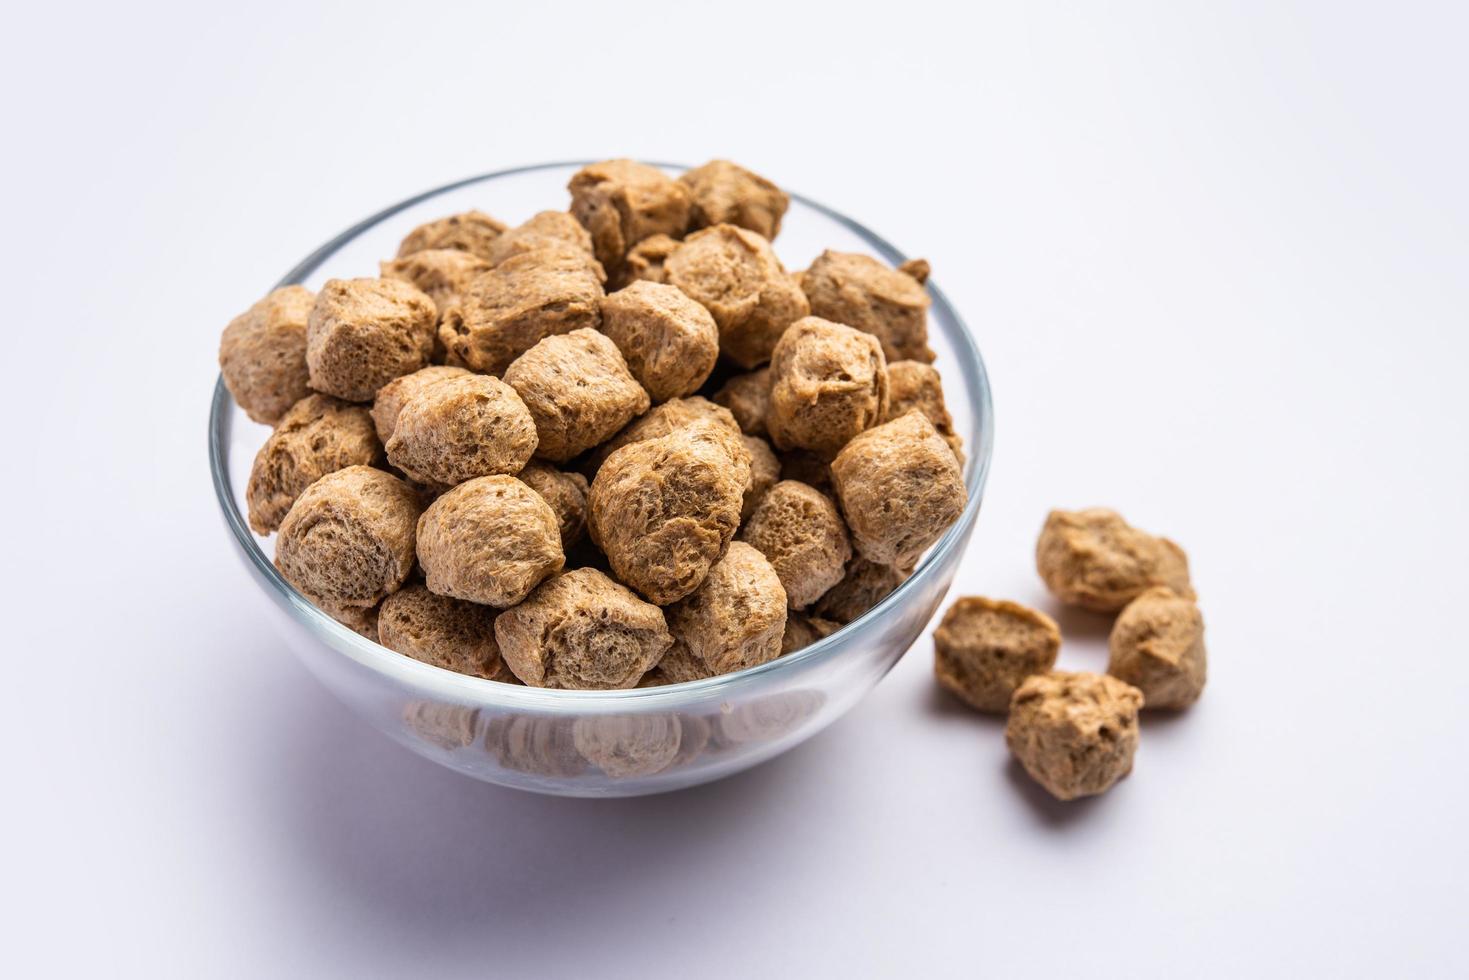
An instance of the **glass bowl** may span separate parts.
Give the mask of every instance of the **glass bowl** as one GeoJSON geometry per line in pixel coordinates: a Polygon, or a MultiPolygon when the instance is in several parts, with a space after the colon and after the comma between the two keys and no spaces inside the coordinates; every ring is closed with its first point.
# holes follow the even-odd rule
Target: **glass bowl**
{"type": "MultiPolygon", "coordinates": [[[[973,530],[991,457],[993,423],[989,383],[975,342],[941,291],[931,282],[930,338],[957,430],[965,439],[969,501],[961,517],[925,555],[909,579],[860,618],[817,643],[756,668],[690,683],[620,691],[549,690],[498,683],[427,666],[366,639],[319,611],[283,579],[271,562],[272,545],[247,527],[243,494],[251,464],[269,429],[251,422],[235,405],[222,381],[216,385],[209,424],[209,455],[215,490],[235,548],[266,595],[281,639],[322,683],[373,726],[422,756],[477,779],[535,792],[577,796],[630,796],[668,791],[714,780],[754,766],[804,741],[847,711],[885,675],[922,632],[947,590],[973,530]]],[[[541,210],[567,206],[566,181],[584,162],[528,166],[472,178],[415,196],[367,218],[316,250],[283,278],[280,285],[302,283],[315,290],[328,278],[374,275],[379,260],[394,255],[401,237],[422,222],[476,207],[514,224],[541,210]]],[[[794,193],[775,246],[789,269],[801,269],[825,248],[873,254],[895,265],[905,258],[897,249],[852,219],[794,193]]]]}

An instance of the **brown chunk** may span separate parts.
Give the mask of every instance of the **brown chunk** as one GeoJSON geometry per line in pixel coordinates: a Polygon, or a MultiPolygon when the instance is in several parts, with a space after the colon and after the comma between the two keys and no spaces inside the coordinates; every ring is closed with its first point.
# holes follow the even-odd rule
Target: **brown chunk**
{"type": "Polygon", "coordinates": [[[398,414],[393,435],[385,447],[389,461],[411,478],[424,483],[452,486],[476,477],[519,472],[537,449],[537,434],[534,419],[514,389],[498,379],[484,375],[466,374],[425,385],[410,396],[398,414]]]}
{"type": "Polygon", "coordinates": [[[342,606],[323,601],[315,604],[337,622],[347,627],[367,639],[378,642],[378,624],[381,605],[366,607],[342,606]]]}
{"type": "Polygon", "coordinates": [[[786,594],[791,609],[804,609],[844,578],[845,565],[852,553],[847,531],[835,504],[819,491],[796,481],[781,481],[770,489],[740,532],[739,538],[760,551],[775,569],[786,594]]]}
{"type": "Polygon", "coordinates": [[[854,437],[880,422],[888,408],[888,376],[884,355],[875,338],[851,327],[808,316],[790,326],[772,352],[770,402],[766,421],[773,442],[781,449],[806,449],[830,459],[854,437]]]}
{"type": "Polygon", "coordinates": [[[574,720],[560,715],[516,714],[495,716],[487,724],[484,742],[486,750],[506,769],[533,775],[565,778],[582,774],[587,768],[586,761],[576,748],[573,734],[574,720]]]}
{"type": "Polygon", "coordinates": [[[1068,800],[1104,792],[1130,772],[1138,740],[1138,710],[1144,700],[1140,691],[1112,677],[1089,673],[1051,672],[1026,678],[1012,698],[1005,738],[1010,750],[1029,774],[1057,799],[1068,800]]]}
{"type": "Polygon", "coordinates": [[[773,183],[734,163],[724,160],[713,160],[680,176],[679,181],[688,188],[692,202],[691,227],[696,229],[724,223],[739,226],[773,240],[779,232],[781,220],[789,205],[789,197],[773,183]]]}
{"type": "Polygon", "coordinates": [[[931,272],[931,264],[924,258],[915,258],[904,261],[897,267],[898,271],[910,276],[921,285],[926,284],[931,272]]]}
{"type": "Polygon", "coordinates": [[[971,706],[981,711],[1003,714],[1008,711],[1012,695],[1027,677],[1052,670],[1060,648],[1061,634],[1055,623],[1044,614],[1014,602],[977,597],[961,597],[948,609],[935,633],[935,674],[940,684],[971,706]]]}
{"type": "Polygon", "coordinates": [[[787,614],[787,597],[774,568],[756,549],[742,542],[733,542],[696,590],[666,610],[674,642],[658,666],[661,672],[676,683],[725,674],[766,663],[780,655],[787,614]]]}
{"type": "Polygon", "coordinates": [[[367,409],[324,395],[310,394],[291,407],[255,456],[246,490],[247,507],[251,528],[262,535],[275,531],[301,493],[326,474],[354,465],[369,465],[379,461],[383,453],[367,409]]]}
{"type": "Polygon", "coordinates": [[[573,724],[574,744],[581,755],[611,778],[618,779],[652,775],[670,767],[680,753],[682,727],[678,715],[664,714],[589,715],[578,717],[573,724]]]}
{"type": "Polygon", "coordinates": [[[481,714],[479,709],[464,705],[425,700],[414,700],[405,705],[402,715],[404,726],[416,737],[438,748],[451,751],[474,745],[481,722],[481,714]]]}
{"type": "Polygon", "coordinates": [[[817,454],[807,450],[792,450],[779,453],[782,479],[796,480],[826,492],[831,492],[831,474],[830,461],[817,454]]]}
{"type": "Polygon", "coordinates": [[[306,355],[312,389],[351,401],[370,402],[378,390],[392,379],[427,366],[432,349],[437,310],[432,300],[411,284],[395,279],[330,279],[324,284],[309,314],[306,355]]]}
{"type": "Polygon", "coordinates": [[[1108,673],[1138,688],[1143,694],[1145,708],[1171,710],[1187,708],[1200,697],[1206,681],[1207,671],[1203,617],[1196,603],[1162,586],[1147,590],[1127,605],[1119,616],[1111,632],[1108,673]]]}
{"type": "Polygon", "coordinates": [[[541,462],[532,461],[516,476],[544,498],[558,518],[563,551],[567,551],[581,539],[585,530],[587,507],[588,483],[585,477],[578,473],[561,472],[541,462]]]}
{"type": "Polygon", "coordinates": [[[911,360],[933,362],[934,355],[927,345],[927,312],[930,302],[928,294],[916,279],[869,256],[828,250],[815,260],[802,278],[802,286],[813,314],[872,334],[880,340],[888,361],[911,360]]]}
{"type": "Polygon", "coordinates": [[[383,646],[423,663],[470,676],[500,681],[513,679],[500,657],[493,630],[495,611],[485,606],[435,594],[421,584],[407,586],[383,600],[378,621],[378,639],[383,646]]]}
{"type": "Polygon", "coordinates": [[[755,371],[737,375],[728,380],[714,396],[714,401],[730,411],[741,429],[748,435],[763,436],[767,434],[766,418],[769,410],[771,385],[770,369],[766,367],[755,371]]]}
{"type": "Polygon", "coordinates": [[[437,315],[441,317],[445,310],[458,303],[461,296],[475,277],[492,267],[486,260],[470,252],[447,248],[423,250],[379,265],[381,278],[401,280],[412,284],[430,298],[435,304],[437,315]]]}
{"type": "Polygon", "coordinates": [[[428,250],[459,250],[486,260],[490,257],[490,247],[507,228],[504,224],[482,212],[473,210],[431,221],[417,227],[403,239],[397,254],[401,258],[428,250]]]}
{"type": "Polygon", "coordinates": [[[617,271],[630,248],[656,233],[680,237],[688,227],[690,202],[687,189],[656,168],[627,159],[615,159],[589,165],[576,173],[568,185],[572,198],[571,212],[590,233],[596,258],[612,273],[617,271]]]}
{"type": "Polygon", "coordinates": [[[254,422],[275,425],[291,406],[309,394],[309,374],[306,362],[306,326],[315,298],[310,291],[298,284],[275,289],[229,323],[222,334],[218,358],[224,382],[239,406],[254,422]]]}
{"type": "Polygon", "coordinates": [[[1054,510],[1049,514],[1037,543],[1036,558],[1038,572],[1050,591],[1063,602],[1100,612],[1115,612],[1152,586],[1165,586],[1183,597],[1193,598],[1186,555],[1180,547],[1166,538],[1157,537],[1132,527],[1117,513],[1104,507],[1071,512],[1054,510]]]}
{"type": "Polygon", "coordinates": [[[605,271],[593,254],[591,237],[578,221],[567,212],[557,211],[543,211],[502,235],[493,244],[487,257],[491,265],[498,265],[519,255],[536,253],[542,256],[542,262],[572,266],[584,269],[596,277],[599,283],[606,281],[605,271]]]}
{"type": "Polygon", "coordinates": [[[787,620],[781,644],[781,655],[785,655],[804,648],[833,633],[840,629],[842,624],[831,620],[810,616],[797,612],[788,612],[787,620]]]}
{"type": "Polygon", "coordinates": [[[418,559],[425,572],[427,588],[438,594],[498,607],[509,607],[522,600],[539,582],[561,570],[564,562],[557,516],[539,494],[511,476],[497,475],[468,480],[437,498],[418,521],[418,559]]]}
{"type": "Polygon", "coordinates": [[[889,407],[882,421],[891,421],[914,409],[921,411],[953,450],[962,467],[965,461],[962,438],[955,433],[952,418],[946,406],[940,374],[931,366],[914,360],[904,360],[888,364],[889,392],[889,407]]]}
{"type": "Polygon", "coordinates": [[[713,318],[705,308],[674,287],[658,283],[639,281],[606,297],[602,303],[602,330],[617,346],[633,375],[655,402],[692,394],[705,382],[716,364],[719,348],[718,330],[713,318]]]}
{"type": "Polygon", "coordinates": [[[374,425],[380,441],[385,444],[392,438],[399,413],[406,402],[424,388],[446,378],[463,377],[469,374],[464,368],[446,365],[432,365],[395,379],[382,387],[376,395],[371,412],[374,425]]]}
{"type": "Polygon", "coordinates": [[[593,473],[615,451],[633,443],[663,436],[696,422],[708,422],[725,427],[733,434],[738,434],[739,428],[731,414],[727,410],[700,396],[675,398],[656,406],[630,424],[610,440],[598,447],[589,456],[587,466],[589,473],[593,473]]]}
{"type": "Polygon", "coordinates": [[[637,281],[666,282],[665,261],[682,242],[664,233],[648,237],[634,246],[626,255],[623,264],[614,280],[617,288],[621,289],[637,281]]]}
{"type": "Polygon", "coordinates": [[[774,452],[766,441],[755,436],[745,435],[740,438],[749,453],[751,462],[750,479],[743,496],[741,510],[741,522],[747,521],[768,492],[780,479],[780,463],[774,452]]]}
{"type": "Polygon", "coordinates": [[[820,597],[812,611],[815,615],[843,624],[854,621],[892,592],[908,578],[908,573],[889,565],[876,564],[858,556],[848,564],[844,578],[820,597]]]}

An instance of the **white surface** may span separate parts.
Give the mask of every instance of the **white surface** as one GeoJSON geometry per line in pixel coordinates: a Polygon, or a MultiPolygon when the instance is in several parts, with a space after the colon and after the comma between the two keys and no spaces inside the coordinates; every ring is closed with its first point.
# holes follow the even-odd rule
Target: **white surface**
{"type": "MultiPolygon", "coordinates": [[[[909,3],[808,13],[790,4],[384,9],[27,8],[5,31],[7,456],[4,904],[6,973],[182,975],[824,976],[831,975],[1462,975],[1466,855],[1464,584],[1469,257],[1463,8],[1160,4],[1065,11],[1032,3],[960,15],[909,3]],[[274,646],[216,515],[204,461],[204,423],[218,330],[310,249],[378,206],[459,176],[537,160],[615,153],[693,161],[725,154],[858,216],[902,247],[922,255],[977,331],[995,382],[999,437],[993,477],[961,588],[1048,605],[1030,566],[1032,539],[1049,505],[1109,504],[1189,547],[1210,630],[1211,685],[1186,717],[1147,721],[1134,775],[1103,799],[1062,808],[1008,767],[999,724],[958,710],[934,692],[926,639],[862,707],[805,747],[752,773],[678,796],[609,803],[536,798],[473,783],[410,756],[350,717],[274,646]]],[[[1103,664],[1104,625],[1066,614],[1064,666],[1103,664]]]]}

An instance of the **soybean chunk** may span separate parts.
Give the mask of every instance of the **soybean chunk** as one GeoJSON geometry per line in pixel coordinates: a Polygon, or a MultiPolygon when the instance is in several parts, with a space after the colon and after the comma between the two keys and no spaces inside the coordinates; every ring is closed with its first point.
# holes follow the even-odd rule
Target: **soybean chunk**
{"type": "Polygon", "coordinates": [[[568,550],[582,538],[585,530],[589,484],[582,474],[559,471],[543,463],[532,461],[516,476],[544,498],[558,517],[563,550],[568,550]]]}
{"type": "Polygon", "coordinates": [[[312,389],[355,402],[371,401],[378,390],[393,379],[427,366],[432,350],[437,309],[432,299],[409,283],[394,279],[329,279],[318,294],[308,319],[306,356],[312,389]]]}
{"type": "Polygon", "coordinates": [[[954,430],[952,418],[946,406],[940,374],[932,366],[918,361],[905,360],[888,363],[889,391],[889,405],[882,421],[890,421],[914,409],[921,410],[953,450],[961,465],[965,462],[961,438],[954,430]]]}
{"type": "Polygon", "coordinates": [[[1138,711],[1144,699],[1137,689],[1110,676],[1087,673],[1055,672],[1031,676],[1022,683],[1011,700],[1006,739],[1009,749],[1029,774],[1055,797],[1063,801],[1101,793],[1130,773],[1138,739],[1138,711]]]}
{"type": "Polygon", "coordinates": [[[696,229],[724,223],[739,226],[773,240],[778,234],[782,218],[789,206],[789,197],[772,182],[728,160],[714,160],[680,175],[679,180],[689,191],[692,202],[691,226],[696,229]]]}
{"type": "Polygon", "coordinates": [[[378,619],[377,637],[382,645],[421,662],[466,675],[501,681],[515,680],[501,659],[493,630],[495,611],[489,607],[435,594],[422,585],[408,585],[383,600],[378,619]]]}
{"type": "Polygon", "coordinates": [[[782,450],[805,449],[830,459],[855,436],[880,422],[888,408],[888,375],[883,351],[873,336],[843,325],[807,316],[791,326],[775,346],[770,371],[770,404],[766,421],[773,443],[782,450]]]}
{"type": "Polygon", "coordinates": [[[404,238],[398,251],[398,257],[402,258],[430,250],[455,250],[483,259],[489,258],[491,245],[506,229],[505,224],[477,209],[431,221],[417,227],[404,238]]]}
{"type": "Polygon", "coordinates": [[[470,252],[447,248],[420,251],[379,265],[381,277],[401,280],[412,284],[433,300],[438,315],[459,302],[460,297],[475,277],[492,267],[486,260],[470,252]]]}
{"type": "Polygon", "coordinates": [[[651,405],[648,394],[635,380],[614,342],[598,331],[584,328],[565,334],[545,338],[510,364],[505,373],[505,382],[517,391],[533,419],[538,439],[536,455],[560,464],[611,437],[651,405]]]}
{"type": "Polygon", "coordinates": [[[743,435],[741,441],[749,452],[751,463],[751,476],[744,493],[741,510],[741,523],[748,521],[768,492],[780,479],[780,461],[766,441],[755,436],[743,435]]]}
{"type": "Polygon", "coordinates": [[[845,564],[852,554],[847,531],[835,504],[818,490],[796,481],[781,481],[768,491],[740,532],[740,539],[752,545],[770,561],[784,588],[791,609],[804,609],[844,578],[845,564]]]}
{"type": "Polygon", "coordinates": [[[561,570],[564,562],[558,518],[540,494],[511,476],[497,475],[468,480],[437,498],[424,512],[418,524],[418,559],[425,573],[427,588],[437,594],[503,608],[519,602],[543,580],[561,570]]]}
{"type": "Polygon", "coordinates": [[[849,623],[861,616],[889,594],[907,579],[909,573],[889,565],[876,564],[858,556],[848,564],[844,578],[820,597],[813,610],[816,615],[843,624],[849,623]]]}
{"type": "Polygon", "coordinates": [[[984,712],[1006,713],[1015,690],[1029,676],[1051,670],[1061,647],[1061,633],[1054,622],[1042,613],[1013,602],[974,596],[959,598],[945,614],[934,634],[936,676],[940,684],[971,706],[984,712]]]}
{"type": "Polygon", "coordinates": [[[595,258],[590,235],[568,212],[543,211],[497,238],[488,250],[487,260],[493,267],[522,254],[535,253],[541,255],[543,265],[549,259],[553,264],[568,265],[589,271],[600,282],[605,282],[605,271],[595,258]]]}
{"type": "Polygon", "coordinates": [[[392,438],[399,413],[406,402],[424,388],[447,378],[468,376],[469,372],[460,367],[445,365],[433,365],[395,379],[380,389],[375,397],[371,413],[374,425],[380,440],[385,444],[392,438]]]}
{"type": "Polygon", "coordinates": [[[624,262],[614,281],[619,290],[637,281],[666,282],[665,262],[682,242],[666,234],[657,234],[644,239],[632,248],[625,257],[624,262]]]}
{"type": "Polygon", "coordinates": [[[710,375],[717,361],[719,346],[718,330],[713,318],[705,308],[674,287],[654,282],[638,281],[606,297],[602,304],[602,331],[615,343],[633,374],[655,402],[694,393],[710,375]]]}
{"type": "Polygon", "coordinates": [[[733,435],[738,435],[739,428],[731,414],[727,410],[700,396],[692,396],[687,398],[675,398],[656,406],[632,422],[614,437],[596,448],[588,457],[588,472],[593,472],[615,451],[633,443],[663,436],[697,422],[709,422],[725,428],[733,435]]]}
{"type": "Polygon", "coordinates": [[[1114,625],[1110,638],[1110,658],[1107,672],[1141,690],[1145,699],[1144,706],[1150,709],[1179,709],[1187,707],[1199,699],[1206,681],[1206,658],[1203,617],[1195,602],[1163,587],[1154,587],[1144,592],[1125,607],[1114,625]]]}
{"type": "Polygon", "coordinates": [[[275,425],[291,406],[310,394],[306,352],[307,321],[315,299],[314,294],[298,284],[272,291],[227,325],[222,335],[218,358],[224,382],[237,403],[254,422],[275,425]]]}
{"type": "Polygon", "coordinates": [[[449,487],[480,476],[518,473],[537,449],[537,433],[533,417],[514,389],[500,380],[484,375],[466,374],[423,386],[407,400],[397,416],[394,432],[386,447],[389,461],[415,481],[449,487]]]}
{"type": "Polygon", "coordinates": [[[769,367],[731,377],[714,396],[714,401],[731,412],[742,431],[749,435],[762,436],[767,435],[766,418],[769,412],[771,383],[769,367]]]}
{"type": "Polygon", "coordinates": [[[776,571],[759,551],[742,542],[733,542],[722,559],[713,566],[697,590],[666,610],[674,642],[658,666],[662,674],[673,682],[680,682],[715,676],[766,663],[780,655],[787,617],[787,598],[776,571]]]}
{"type": "Polygon", "coordinates": [[[573,175],[568,187],[572,197],[571,212],[590,233],[597,258],[610,271],[618,270],[628,250],[644,239],[656,234],[680,237],[688,227],[690,200],[687,189],[656,168],[627,159],[615,159],[589,165],[573,175]]]}
{"type": "Polygon", "coordinates": [[[325,395],[311,393],[290,408],[255,457],[246,490],[247,507],[251,528],[261,535],[275,531],[301,493],[326,474],[354,465],[371,465],[380,459],[383,453],[366,409],[325,395]]]}
{"type": "Polygon", "coordinates": [[[802,286],[813,314],[869,333],[879,338],[888,361],[913,360],[929,363],[935,359],[927,344],[927,312],[931,301],[921,283],[910,274],[889,267],[869,256],[828,250],[816,259],[802,277],[802,286]]]}
{"type": "Polygon", "coordinates": [[[1053,510],[1048,516],[1037,543],[1036,558],[1038,572],[1050,591],[1064,603],[1100,612],[1116,612],[1152,586],[1164,586],[1186,598],[1193,598],[1186,555],[1176,543],[1132,527],[1117,512],[1103,508],[1093,508],[1074,512],[1053,510]]]}
{"type": "Polygon", "coordinates": [[[792,611],[788,613],[781,645],[781,656],[808,646],[840,629],[842,624],[837,622],[792,611]]]}

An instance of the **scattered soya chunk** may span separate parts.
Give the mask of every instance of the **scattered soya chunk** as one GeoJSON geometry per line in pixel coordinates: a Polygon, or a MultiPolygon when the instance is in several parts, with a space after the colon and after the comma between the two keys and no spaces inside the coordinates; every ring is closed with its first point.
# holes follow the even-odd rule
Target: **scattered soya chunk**
{"type": "Polygon", "coordinates": [[[1054,621],[1042,613],[1013,602],[979,597],[962,597],[948,609],[935,633],[935,672],[940,684],[977,710],[1005,714],[1016,689],[1031,675],[1047,672],[1054,666],[1061,644],[1061,634],[1054,621]]]}
{"type": "Polygon", "coordinates": [[[1011,752],[1027,772],[1050,793],[1061,801],[1099,794],[1130,773],[1138,740],[1138,713],[1143,701],[1141,691],[1113,677],[1089,673],[1052,672],[1030,676],[1013,694],[1005,736],[1011,752]]]}
{"type": "Polygon", "coordinates": [[[1187,598],[1193,598],[1186,555],[1179,546],[1165,538],[1157,537],[1132,527],[1117,512],[1099,507],[1080,511],[1052,510],[1037,541],[1036,560],[1038,572],[1050,591],[1064,603],[1099,612],[1117,612],[1149,588],[1162,585],[1187,598]]]}

